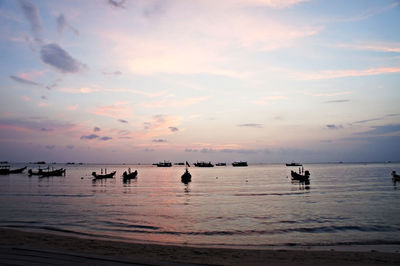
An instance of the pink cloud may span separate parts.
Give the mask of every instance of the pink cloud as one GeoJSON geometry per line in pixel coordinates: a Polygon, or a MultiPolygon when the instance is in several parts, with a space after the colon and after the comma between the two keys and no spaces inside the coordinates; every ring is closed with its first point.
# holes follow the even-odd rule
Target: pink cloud
{"type": "Polygon", "coordinates": [[[210,98],[211,97],[205,96],[201,96],[203,97],[194,97],[182,99],[177,101],[177,100],[172,101],[167,99],[160,100],[158,101],[154,101],[146,103],[143,103],[142,106],[149,108],[159,108],[168,107],[177,108],[186,107],[206,100],[210,98]]]}
{"type": "Polygon", "coordinates": [[[32,81],[33,80],[38,77],[40,77],[47,73],[47,70],[37,70],[35,71],[19,73],[21,74],[17,75],[21,78],[32,81]]]}
{"type": "Polygon", "coordinates": [[[77,110],[79,105],[77,104],[73,104],[75,105],[71,105],[66,108],[71,111],[77,110]]]}
{"type": "Polygon", "coordinates": [[[302,80],[311,80],[330,79],[348,77],[352,77],[365,76],[376,75],[396,73],[400,73],[400,67],[386,67],[382,68],[374,68],[362,70],[329,70],[321,71],[310,73],[297,73],[298,78],[302,80]]]}
{"type": "Polygon", "coordinates": [[[131,114],[131,112],[127,102],[119,101],[121,102],[115,102],[114,104],[105,106],[100,106],[96,108],[93,112],[93,114],[111,117],[119,119],[122,117],[129,117],[131,114]]]}
{"type": "Polygon", "coordinates": [[[284,100],[289,99],[286,96],[282,95],[270,95],[272,96],[267,96],[263,97],[253,102],[256,104],[260,105],[264,105],[269,103],[273,101],[282,100],[284,100]]]}
{"type": "Polygon", "coordinates": [[[374,51],[389,52],[400,53],[400,43],[384,43],[382,44],[339,44],[338,47],[343,48],[345,48],[357,50],[369,50],[374,51]]]}

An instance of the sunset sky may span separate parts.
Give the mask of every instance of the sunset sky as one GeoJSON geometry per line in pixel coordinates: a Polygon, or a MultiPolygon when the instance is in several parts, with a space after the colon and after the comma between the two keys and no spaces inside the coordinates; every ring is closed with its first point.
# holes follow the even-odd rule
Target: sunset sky
{"type": "Polygon", "coordinates": [[[286,0],[178,0],[166,1],[156,0],[28,1],[0,0],[0,160],[14,161],[99,162],[153,163],[161,160],[182,161],[224,161],[246,160],[250,163],[296,161],[305,162],[400,161],[400,2],[391,0],[360,1],[286,0]]]}

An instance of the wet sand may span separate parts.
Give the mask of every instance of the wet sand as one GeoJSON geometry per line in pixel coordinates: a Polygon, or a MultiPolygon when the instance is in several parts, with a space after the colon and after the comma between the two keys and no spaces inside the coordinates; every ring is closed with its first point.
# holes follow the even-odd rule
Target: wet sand
{"type": "Polygon", "coordinates": [[[53,254],[51,259],[60,261],[68,255],[77,258],[87,258],[79,263],[83,265],[93,264],[90,258],[95,260],[96,264],[107,265],[115,265],[131,263],[138,265],[184,265],[189,264],[228,265],[354,265],[400,265],[400,254],[371,251],[367,252],[341,251],[329,250],[325,251],[305,250],[290,250],[286,249],[272,250],[239,249],[219,248],[203,248],[182,246],[130,243],[66,236],[62,235],[23,231],[3,228],[0,233],[0,264],[4,264],[11,258],[21,256],[27,257],[44,258],[45,256],[31,255],[40,252],[44,254],[53,254]]]}

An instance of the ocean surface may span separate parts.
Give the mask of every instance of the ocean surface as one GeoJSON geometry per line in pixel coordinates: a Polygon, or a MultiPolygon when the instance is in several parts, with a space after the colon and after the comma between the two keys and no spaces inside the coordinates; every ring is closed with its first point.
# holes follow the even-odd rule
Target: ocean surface
{"type": "MultiPolygon", "coordinates": [[[[26,174],[0,175],[0,227],[61,233],[75,236],[94,237],[126,241],[185,245],[259,248],[281,246],[382,245],[400,245],[400,184],[392,183],[391,170],[400,171],[400,163],[378,164],[344,164],[305,164],[304,168],[311,172],[310,185],[291,183],[290,170],[298,171],[298,167],[287,167],[281,164],[263,164],[240,167],[189,168],[193,180],[187,185],[181,183],[180,178],[185,169],[182,165],[164,168],[148,165],[68,165],[62,164],[50,165],[55,168],[66,167],[66,177],[37,177],[26,174]],[[101,168],[117,172],[114,179],[92,181],[91,173],[96,170],[99,174],[101,168]],[[121,175],[129,168],[138,170],[138,179],[123,184],[121,175]]],[[[37,166],[27,165],[35,170],[37,166]]]]}

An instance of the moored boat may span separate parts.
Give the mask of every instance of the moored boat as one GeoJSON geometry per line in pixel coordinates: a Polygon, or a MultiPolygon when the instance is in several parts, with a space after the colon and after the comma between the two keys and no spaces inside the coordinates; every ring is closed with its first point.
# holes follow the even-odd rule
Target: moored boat
{"type": "Polygon", "coordinates": [[[302,174],[300,174],[292,170],[291,172],[292,180],[294,181],[305,182],[309,180],[310,176],[310,172],[308,170],[304,171],[304,175],[302,174]]]}
{"type": "MultiPolygon", "coordinates": [[[[38,174],[42,177],[56,176],[60,176],[65,175],[66,171],[67,170],[63,168],[59,168],[61,169],[58,169],[50,171],[51,170],[47,171],[42,171],[41,174],[38,174]]],[[[39,170],[41,170],[40,168],[39,170]]]]}
{"type": "Polygon", "coordinates": [[[43,169],[39,168],[37,172],[35,172],[31,169],[28,170],[28,172],[29,176],[36,175],[41,175],[43,171],[43,169]]]}
{"type": "Polygon", "coordinates": [[[172,163],[168,161],[163,161],[165,162],[160,162],[155,165],[158,167],[171,167],[172,165],[172,163]]]}
{"type": "Polygon", "coordinates": [[[8,175],[10,172],[10,168],[9,170],[10,166],[8,165],[3,165],[1,166],[0,167],[0,175],[8,175]]]}
{"type": "Polygon", "coordinates": [[[108,174],[97,174],[96,172],[92,172],[92,177],[93,175],[94,179],[100,179],[113,178],[116,173],[116,171],[114,171],[108,174]]]}
{"type": "Polygon", "coordinates": [[[197,167],[214,167],[214,166],[211,162],[207,162],[201,161],[202,162],[197,162],[193,164],[197,167]]]}
{"type": "Polygon", "coordinates": [[[302,166],[302,164],[300,163],[290,162],[292,163],[286,163],[286,166],[289,166],[287,167],[292,166],[302,166]]]}
{"type": "Polygon", "coordinates": [[[392,174],[392,180],[395,181],[400,181],[400,175],[395,172],[397,171],[392,171],[391,176],[392,174]]]}
{"type": "Polygon", "coordinates": [[[216,166],[226,166],[226,163],[216,163],[216,166]]]}
{"type": "Polygon", "coordinates": [[[247,162],[243,161],[239,161],[237,162],[233,162],[232,165],[234,167],[244,167],[248,166],[247,162]]]}
{"type": "Polygon", "coordinates": [[[26,166],[21,168],[16,169],[12,169],[12,171],[10,168],[9,173],[12,174],[19,173],[23,173],[23,171],[28,167],[26,166]]]}
{"type": "Polygon", "coordinates": [[[130,171],[130,167],[128,170],[128,172],[126,171],[124,171],[123,175],[123,179],[124,181],[132,179],[135,179],[136,178],[138,174],[137,170],[136,170],[133,172],[130,171]]]}
{"type": "Polygon", "coordinates": [[[186,184],[190,182],[191,182],[191,175],[187,168],[186,169],[184,173],[181,177],[181,182],[186,184]]]}

